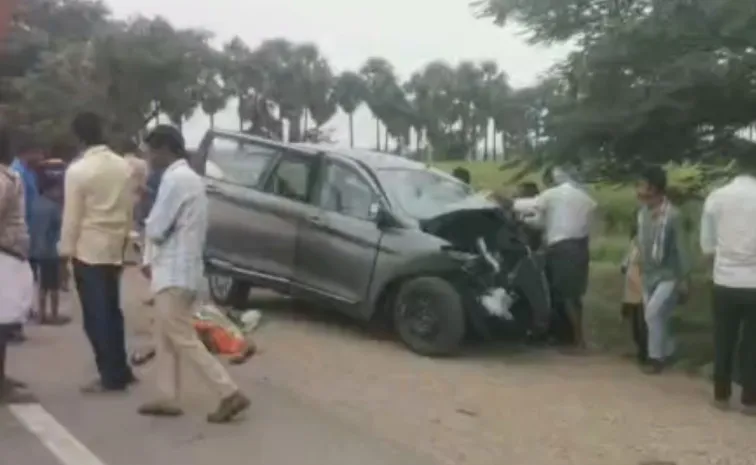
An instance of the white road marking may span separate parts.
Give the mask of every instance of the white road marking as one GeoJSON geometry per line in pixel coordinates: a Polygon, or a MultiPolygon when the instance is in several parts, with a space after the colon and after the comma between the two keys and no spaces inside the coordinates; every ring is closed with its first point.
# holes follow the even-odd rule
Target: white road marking
{"type": "Polygon", "coordinates": [[[106,465],[79,441],[62,425],[39,404],[18,404],[8,406],[11,412],[30,432],[34,434],[57,459],[64,465],[106,465]]]}

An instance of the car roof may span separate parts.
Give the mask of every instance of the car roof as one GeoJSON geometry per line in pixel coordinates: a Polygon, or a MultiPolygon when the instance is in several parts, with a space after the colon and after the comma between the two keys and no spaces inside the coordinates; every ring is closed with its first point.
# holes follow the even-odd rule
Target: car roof
{"type": "MultiPolygon", "coordinates": [[[[211,129],[206,132],[205,138],[211,135],[218,135],[238,140],[246,141],[268,147],[275,148],[286,149],[294,147],[294,145],[258,136],[247,134],[241,132],[218,129],[211,129]]],[[[322,150],[316,150],[303,147],[298,149],[298,151],[314,155],[322,152],[322,150]]]]}
{"type": "Polygon", "coordinates": [[[340,157],[356,160],[374,169],[425,169],[428,167],[424,164],[398,155],[379,152],[374,150],[354,148],[328,144],[298,143],[292,143],[291,146],[298,148],[302,148],[327,153],[334,154],[340,157]]]}
{"type": "Polygon", "coordinates": [[[355,160],[373,169],[418,169],[422,170],[429,169],[427,165],[420,162],[408,159],[401,156],[365,149],[350,148],[332,144],[304,143],[287,143],[238,132],[216,129],[211,129],[208,133],[246,141],[270,147],[283,149],[293,148],[300,152],[313,155],[323,153],[331,154],[341,157],[355,160]]]}
{"type": "Polygon", "coordinates": [[[238,132],[216,129],[210,129],[207,134],[214,134],[235,139],[247,141],[269,147],[283,149],[296,149],[299,153],[314,155],[325,153],[352,160],[374,170],[389,169],[408,169],[428,171],[432,172],[439,176],[455,181],[459,181],[448,173],[424,163],[409,159],[398,155],[380,152],[373,150],[346,147],[335,144],[311,143],[287,143],[238,132]]]}

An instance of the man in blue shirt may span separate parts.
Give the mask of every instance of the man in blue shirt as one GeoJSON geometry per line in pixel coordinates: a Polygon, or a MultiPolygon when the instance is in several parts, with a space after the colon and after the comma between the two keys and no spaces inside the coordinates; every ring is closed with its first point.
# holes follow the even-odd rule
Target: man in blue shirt
{"type": "Polygon", "coordinates": [[[61,325],[67,323],[68,319],[59,317],[59,293],[67,277],[65,273],[65,267],[58,253],[57,246],[60,239],[62,223],[62,208],[63,186],[62,179],[51,178],[43,175],[40,179],[40,193],[32,207],[32,221],[29,229],[34,232],[30,237],[30,258],[34,260],[38,282],[38,317],[41,324],[61,325]],[[50,311],[48,315],[48,300],[50,311]]]}
{"type": "Polygon", "coordinates": [[[31,220],[31,207],[35,200],[38,194],[38,181],[36,171],[39,165],[44,158],[43,152],[41,146],[30,136],[23,135],[17,139],[16,148],[16,157],[11,165],[11,169],[17,172],[22,180],[24,186],[26,223],[29,225],[31,220]]]}
{"type": "MultiPolygon", "coordinates": [[[[10,167],[13,170],[18,173],[22,181],[24,189],[25,213],[25,219],[28,229],[31,223],[32,206],[38,195],[38,185],[36,171],[38,164],[44,159],[40,144],[35,141],[34,137],[27,134],[20,134],[16,139],[15,147],[16,157],[10,167]]],[[[18,325],[14,330],[12,338],[13,342],[19,342],[25,339],[22,326],[18,325]]],[[[35,264],[31,263],[33,271],[37,270],[35,264]]]]}

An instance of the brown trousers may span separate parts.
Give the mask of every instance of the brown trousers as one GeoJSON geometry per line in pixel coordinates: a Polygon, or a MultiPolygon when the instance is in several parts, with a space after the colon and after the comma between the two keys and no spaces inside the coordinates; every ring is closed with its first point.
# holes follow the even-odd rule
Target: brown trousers
{"type": "Polygon", "coordinates": [[[233,382],[224,366],[209,352],[199,338],[193,325],[193,315],[197,301],[197,292],[179,288],[169,288],[158,292],[155,296],[156,319],[155,324],[156,362],[159,375],[158,384],[162,394],[172,401],[179,398],[181,377],[180,368],[182,358],[186,359],[221,398],[225,398],[238,391],[237,385],[233,382]]]}

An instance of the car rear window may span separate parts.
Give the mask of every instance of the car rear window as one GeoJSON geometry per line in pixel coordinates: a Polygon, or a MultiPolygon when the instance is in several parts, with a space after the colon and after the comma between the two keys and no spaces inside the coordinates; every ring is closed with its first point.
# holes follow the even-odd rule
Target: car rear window
{"type": "Polygon", "coordinates": [[[274,158],[278,155],[278,150],[245,141],[221,137],[215,137],[208,149],[205,170],[205,176],[214,180],[252,188],[258,187],[262,176],[274,158]]]}

